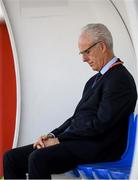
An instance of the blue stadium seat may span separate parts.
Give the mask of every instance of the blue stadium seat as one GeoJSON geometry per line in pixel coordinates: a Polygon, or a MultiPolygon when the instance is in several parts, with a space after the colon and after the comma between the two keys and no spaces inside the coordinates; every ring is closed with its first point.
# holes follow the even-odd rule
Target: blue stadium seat
{"type": "Polygon", "coordinates": [[[125,167],[121,169],[114,169],[109,171],[111,172],[109,172],[112,179],[129,179],[130,174],[131,170],[131,167],[125,167]]]}
{"type": "MultiPolygon", "coordinates": [[[[98,163],[92,164],[86,164],[77,166],[76,170],[80,173],[81,176],[86,178],[89,179],[101,178],[104,179],[111,179],[117,177],[125,177],[125,178],[129,176],[130,170],[130,169],[132,162],[134,150],[135,143],[136,129],[138,118],[138,114],[135,119],[134,116],[134,114],[131,114],[129,118],[128,138],[127,142],[127,146],[125,151],[120,160],[113,162],[98,163]]],[[[121,178],[116,178],[119,179],[121,178]]]]}
{"type": "Polygon", "coordinates": [[[129,179],[130,171],[130,166],[125,166],[125,164],[122,168],[121,166],[119,167],[114,166],[110,167],[97,168],[93,168],[92,173],[94,178],[97,179],[111,179],[109,180],[114,179],[129,179]]]}

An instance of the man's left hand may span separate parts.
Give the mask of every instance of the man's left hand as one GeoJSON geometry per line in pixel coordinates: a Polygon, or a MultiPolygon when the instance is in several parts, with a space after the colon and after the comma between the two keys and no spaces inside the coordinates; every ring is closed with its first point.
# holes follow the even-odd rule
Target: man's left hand
{"type": "Polygon", "coordinates": [[[58,139],[59,138],[50,138],[45,141],[44,142],[45,147],[47,147],[58,144],[60,143],[58,139]]]}

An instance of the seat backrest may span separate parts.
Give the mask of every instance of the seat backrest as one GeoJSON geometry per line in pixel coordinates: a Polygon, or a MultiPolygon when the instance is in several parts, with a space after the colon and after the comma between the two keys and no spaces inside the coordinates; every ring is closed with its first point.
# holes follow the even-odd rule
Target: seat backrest
{"type": "Polygon", "coordinates": [[[136,133],[137,122],[138,120],[137,115],[135,118],[133,112],[132,114],[130,114],[129,118],[129,122],[128,133],[127,146],[125,151],[121,158],[121,159],[125,161],[129,164],[131,165],[133,157],[135,145],[136,133]]]}

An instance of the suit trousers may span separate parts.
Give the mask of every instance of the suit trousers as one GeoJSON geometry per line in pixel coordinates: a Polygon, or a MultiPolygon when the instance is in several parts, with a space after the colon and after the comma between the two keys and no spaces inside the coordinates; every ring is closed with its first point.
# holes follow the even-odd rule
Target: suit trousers
{"type": "Polygon", "coordinates": [[[35,149],[34,150],[33,145],[29,145],[13,149],[5,153],[3,160],[4,174],[4,178],[7,179],[25,179],[26,177],[25,173],[29,173],[29,179],[51,179],[51,174],[58,174],[63,173],[72,169],[74,169],[77,164],[83,163],[83,161],[77,157],[65,147],[63,143],[59,143],[61,144],[54,145],[46,148],[39,149],[35,149]]]}

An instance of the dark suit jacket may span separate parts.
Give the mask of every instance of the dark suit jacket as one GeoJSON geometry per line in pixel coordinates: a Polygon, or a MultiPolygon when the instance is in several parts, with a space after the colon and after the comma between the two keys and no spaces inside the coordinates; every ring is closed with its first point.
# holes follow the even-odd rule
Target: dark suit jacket
{"type": "Polygon", "coordinates": [[[121,63],[108,70],[96,84],[93,88],[92,88],[96,75],[89,79],[85,86],[83,94],[81,100],[77,106],[73,116],[66,121],[59,127],[52,131],[62,144],[63,142],[68,149],[68,150],[77,155],[78,157],[83,159],[86,163],[91,162],[108,161],[119,160],[126,147],[128,126],[128,120],[129,116],[134,110],[136,102],[137,96],[136,88],[134,80],[132,76],[125,67],[121,63]]]}

